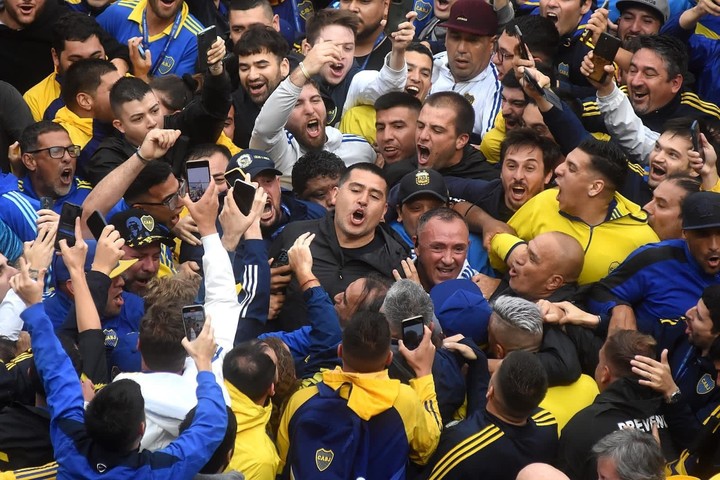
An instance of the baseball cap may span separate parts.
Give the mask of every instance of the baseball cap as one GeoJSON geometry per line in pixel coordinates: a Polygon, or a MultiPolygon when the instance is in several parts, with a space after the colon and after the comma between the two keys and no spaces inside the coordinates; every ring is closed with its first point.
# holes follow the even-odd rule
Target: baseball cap
{"type": "Polygon", "coordinates": [[[471,34],[485,36],[492,36],[497,34],[498,26],[497,15],[492,7],[484,0],[457,0],[451,7],[449,19],[438,26],[471,34]]]}
{"type": "Polygon", "coordinates": [[[668,0],[622,0],[615,3],[621,14],[624,9],[636,6],[646,7],[658,16],[664,24],[669,19],[670,10],[668,0]]]}
{"type": "Polygon", "coordinates": [[[435,310],[435,314],[439,321],[446,336],[461,334],[472,339],[479,345],[486,343],[488,339],[488,323],[492,310],[490,306],[475,283],[466,279],[453,279],[438,284],[431,289],[430,294],[435,310]]]}
{"type": "MultiPolygon", "coordinates": [[[[70,272],[65,264],[62,256],[56,254],[53,263],[53,270],[55,278],[56,287],[70,279],[70,272]]],[[[88,272],[91,268],[95,255],[97,244],[96,240],[86,239],[85,242],[88,246],[88,250],[86,256],[84,270],[88,272]]],[[[131,260],[120,260],[117,267],[110,273],[109,277],[114,278],[120,275],[138,261],[138,259],[133,259],[131,260]]]]}
{"type": "Polygon", "coordinates": [[[273,161],[265,151],[254,149],[245,149],[233,156],[230,161],[226,169],[226,172],[238,167],[250,175],[251,179],[263,172],[269,171],[277,175],[282,175],[282,172],[276,169],[273,161]]]}
{"type": "Polygon", "coordinates": [[[720,193],[706,191],[690,193],[685,199],[682,205],[682,230],[694,230],[710,228],[720,228],[720,193]]]}
{"type": "Polygon", "coordinates": [[[419,169],[404,175],[401,180],[399,186],[398,196],[401,205],[411,200],[415,197],[424,194],[431,195],[446,203],[448,202],[448,191],[443,176],[437,171],[430,169],[419,169]]]}
{"type": "Polygon", "coordinates": [[[111,218],[109,223],[113,224],[125,240],[125,245],[134,248],[147,245],[157,241],[173,246],[172,240],[169,238],[168,231],[154,219],[154,217],[144,210],[136,208],[133,208],[119,212],[111,218]]]}

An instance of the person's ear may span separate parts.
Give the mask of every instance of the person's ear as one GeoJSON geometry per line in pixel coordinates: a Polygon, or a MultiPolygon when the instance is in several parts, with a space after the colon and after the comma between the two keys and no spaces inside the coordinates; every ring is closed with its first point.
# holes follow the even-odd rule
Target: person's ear
{"type": "Polygon", "coordinates": [[[393,357],[393,353],[392,350],[389,350],[385,362],[384,366],[389,366],[392,362],[393,357]]]}
{"type": "Polygon", "coordinates": [[[278,14],[275,14],[273,17],[272,24],[272,28],[278,32],[280,32],[281,28],[280,23],[280,19],[278,14]]]}
{"type": "Polygon", "coordinates": [[[124,134],[125,132],[125,130],[123,126],[121,121],[117,119],[112,120],[112,124],[119,132],[124,134]]]}
{"type": "Polygon", "coordinates": [[[301,51],[303,55],[303,56],[307,56],[308,52],[310,51],[312,47],[308,41],[306,40],[308,39],[304,39],[301,44],[301,51]]]}
{"type": "Polygon", "coordinates": [[[501,344],[496,342],[494,346],[494,350],[495,358],[499,360],[504,359],[506,353],[502,345],[501,344]]]}
{"type": "Polygon", "coordinates": [[[551,169],[544,178],[544,184],[547,185],[548,185],[552,178],[553,174],[553,169],[551,169]]]}
{"type": "Polygon", "coordinates": [[[598,179],[594,181],[593,181],[588,190],[588,196],[592,198],[597,196],[601,194],[604,190],[605,183],[603,179],[598,179]]]}
{"type": "Polygon", "coordinates": [[[55,49],[51,47],[51,55],[54,66],[56,73],[58,72],[60,65],[59,57],[55,49]]]}
{"type": "Polygon", "coordinates": [[[546,284],[546,288],[549,290],[555,290],[561,287],[564,283],[564,279],[562,275],[558,274],[554,274],[547,280],[546,284]]]}
{"type": "Polygon", "coordinates": [[[606,385],[610,383],[611,379],[611,373],[609,367],[606,365],[604,365],[601,370],[599,380],[602,385],[606,385]]]}
{"type": "Polygon", "coordinates": [[[682,75],[678,74],[670,81],[671,85],[671,90],[673,94],[675,94],[681,89],[684,80],[682,75]]]}
{"type": "Polygon", "coordinates": [[[337,205],[337,199],[339,188],[337,185],[335,188],[334,186],[330,193],[332,200],[333,204],[337,205]]]}
{"type": "Polygon", "coordinates": [[[585,15],[590,9],[592,5],[592,1],[590,0],[586,0],[581,6],[580,13],[583,15],[585,15]]]}
{"type": "Polygon", "coordinates": [[[290,72],[290,66],[289,62],[287,58],[283,58],[283,59],[280,64],[280,69],[281,77],[284,78],[288,76],[290,72]]]}
{"type": "Polygon", "coordinates": [[[273,382],[270,386],[268,390],[268,397],[273,397],[275,394],[275,382],[273,382]]]}
{"type": "Polygon", "coordinates": [[[402,212],[401,207],[399,204],[396,208],[397,215],[397,219],[398,223],[402,223],[402,212]]]}
{"type": "Polygon", "coordinates": [[[32,172],[36,170],[37,168],[37,162],[33,154],[23,153],[21,156],[21,160],[23,164],[27,170],[32,172]]]}
{"type": "Polygon", "coordinates": [[[494,398],[494,385],[490,384],[488,387],[486,395],[486,400],[489,401],[493,398],[494,398]]]}
{"type": "Polygon", "coordinates": [[[468,144],[470,137],[468,134],[463,133],[456,138],[456,144],[455,149],[457,150],[461,150],[468,144]]]}
{"type": "Polygon", "coordinates": [[[69,280],[66,280],[65,285],[70,295],[74,297],[74,291],[73,284],[71,279],[67,279],[69,280]]]}
{"type": "Polygon", "coordinates": [[[339,344],[337,348],[337,356],[342,359],[343,357],[343,351],[342,344],[339,344]]]}
{"type": "Polygon", "coordinates": [[[83,92],[79,92],[76,96],[75,100],[78,107],[87,112],[91,112],[93,105],[93,98],[87,93],[83,92]]]}

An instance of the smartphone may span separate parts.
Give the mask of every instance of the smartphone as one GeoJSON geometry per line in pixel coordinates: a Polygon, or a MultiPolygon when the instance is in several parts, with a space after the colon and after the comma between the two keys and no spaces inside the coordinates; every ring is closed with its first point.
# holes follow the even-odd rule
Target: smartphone
{"type": "Polygon", "coordinates": [[[198,72],[205,72],[209,66],[207,53],[217,38],[216,27],[217,26],[213,25],[200,31],[197,35],[198,61],[198,72]]]}
{"type": "Polygon", "coordinates": [[[526,69],[523,74],[524,79],[531,85],[531,87],[541,94],[542,97],[550,103],[556,108],[561,111],[563,110],[562,102],[560,98],[549,88],[542,89],[533,76],[529,74],[529,73],[526,69]]]}
{"type": "Polygon", "coordinates": [[[146,59],[146,53],[145,49],[142,44],[139,44],[138,47],[138,52],[141,58],[144,60],[146,59]]]}
{"type": "Polygon", "coordinates": [[[406,16],[414,7],[414,0],[390,0],[384,33],[388,36],[398,30],[399,25],[407,21],[406,16]]]}
{"type": "Polygon", "coordinates": [[[691,141],[692,139],[693,150],[699,153],[704,164],[705,161],[704,152],[701,145],[700,137],[700,133],[699,122],[696,120],[694,120],[691,125],[691,141]]]}
{"type": "Polygon", "coordinates": [[[60,252],[60,240],[66,239],[69,247],[73,247],[75,244],[75,220],[82,215],[82,207],[78,205],[67,202],[63,204],[61,212],[55,244],[55,249],[60,252]]]}
{"type": "Polygon", "coordinates": [[[593,50],[593,60],[594,68],[593,73],[587,77],[596,81],[602,83],[606,80],[608,73],[604,71],[604,66],[613,64],[614,59],[621,45],[621,40],[618,38],[603,32],[599,38],[593,50]]]}
{"type": "Polygon", "coordinates": [[[245,180],[245,173],[239,166],[228,171],[224,175],[224,176],[229,188],[233,186],[236,180],[245,180]]]}
{"type": "MultiPolygon", "coordinates": [[[[581,35],[578,40],[579,43],[584,44],[592,37],[592,33],[594,33],[589,29],[585,29],[581,35]]],[[[607,9],[609,2],[609,0],[605,0],[599,8],[602,8],[607,9]]]]}
{"type": "Polygon", "coordinates": [[[423,316],[419,315],[402,320],[402,339],[405,346],[410,350],[416,349],[420,344],[423,338],[424,330],[423,316]]]}
{"type": "Polygon", "coordinates": [[[185,333],[186,338],[191,341],[197,338],[201,332],[205,322],[205,314],[203,305],[195,304],[197,305],[190,305],[182,307],[182,316],[185,333]]]}
{"type": "Polygon", "coordinates": [[[242,214],[248,216],[251,210],[256,190],[255,186],[242,180],[236,180],[234,184],[233,197],[242,214]]]}
{"type": "Polygon", "coordinates": [[[47,209],[51,210],[53,208],[54,204],[54,199],[51,197],[44,196],[40,198],[41,209],[47,209]]]}
{"type": "Polygon", "coordinates": [[[186,170],[188,186],[188,193],[192,202],[197,202],[202,197],[209,185],[211,180],[208,160],[195,160],[186,162],[186,170]]]}
{"type": "Polygon", "coordinates": [[[514,28],[519,42],[519,46],[518,44],[520,58],[524,60],[529,60],[528,50],[526,45],[521,31],[519,27],[515,24],[514,28]]]}
{"type": "Polygon", "coordinates": [[[86,223],[87,223],[88,228],[96,240],[99,240],[105,227],[107,224],[104,217],[100,212],[96,210],[89,216],[86,223]]]}
{"type": "Polygon", "coordinates": [[[278,255],[276,259],[274,259],[274,260],[270,267],[275,268],[287,265],[289,264],[289,259],[287,250],[283,249],[282,249],[278,255]]]}

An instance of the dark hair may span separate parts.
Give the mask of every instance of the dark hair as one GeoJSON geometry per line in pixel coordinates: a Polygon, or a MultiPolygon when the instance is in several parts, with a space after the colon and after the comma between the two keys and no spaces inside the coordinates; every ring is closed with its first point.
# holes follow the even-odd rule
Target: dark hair
{"type": "Polygon", "coordinates": [[[510,353],[503,360],[495,376],[494,385],[504,411],[516,418],[526,418],[536,409],[545,396],[548,386],[547,374],[541,363],[534,353],[518,350],[510,353]]]}
{"type": "Polygon", "coordinates": [[[121,379],[107,385],[97,393],[93,400],[89,403],[84,413],[84,422],[86,430],[91,439],[102,447],[113,452],[126,453],[131,451],[140,437],[140,426],[145,421],[144,402],[140,387],[135,381],[128,379],[121,379]]]}
{"type": "Polygon", "coordinates": [[[557,29],[554,23],[549,19],[540,15],[525,15],[516,18],[505,26],[504,32],[509,36],[516,37],[515,24],[519,27],[523,35],[523,39],[533,55],[537,55],[543,58],[545,62],[552,64],[557,54],[560,41],[560,37],[557,29]]]}
{"type": "Polygon", "coordinates": [[[542,153],[543,166],[543,170],[546,175],[552,171],[562,156],[562,153],[559,146],[554,142],[545,137],[540,135],[531,128],[514,129],[507,133],[505,138],[501,144],[500,154],[501,162],[503,161],[507,152],[510,148],[527,147],[535,147],[540,149],[542,153]]]}
{"type": "Polygon", "coordinates": [[[391,337],[389,325],[384,315],[378,312],[360,311],[354,314],[343,330],[342,338],[343,360],[355,370],[362,373],[369,373],[377,370],[378,366],[386,359],[390,349],[391,337]]]}
{"type": "Polygon", "coordinates": [[[710,285],[704,289],[701,297],[703,302],[709,311],[709,315],[712,321],[713,325],[710,331],[715,334],[720,333],[720,285],[714,284],[715,285],[710,285]]]}
{"type": "Polygon", "coordinates": [[[115,116],[118,117],[121,107],[126,103],[133,101],[142,101],[147,94],[152,92],[151,87],[141,79],[134,77],[122,77],[115,83],[110,92],[110,99],[111,107],[115,116]]]}
{"type": "MultiPolygon", "coordinates": [[[[211,457],[204,466],[200,469],[199,473],[204,474],[214,474],[226,468],[228,464],[228,454],[234,450],[237,430],[237,421],[235,415],[230,407],[226,405],[226,409],[228,420],[226,430],[222,442],[220,443],[211,457]]],[[[179,426],[180,435],[191,426],[197,410],[197,405],[189,411],[179,426]]]]}
{"type": "Polygon", "coordinates": [[[434,58],[433,57],[432,51],[423,44],[421,42],[413,41],[408,46],[406,49],[406,52],[415,52],[423,54],[429,57],[431,61],[431,69],[432,67],[434,58]]]}
{"type": "Polygon", "coordinates": [[[16,346],[17,342],[3,335],[0,335],[0,363],[7,363],[16,357],[16,346]]]}
{"type": "Polygon", "coordinates": [[[100,39],[103,33],[102,29],[94,17],[89,15],[78,12],[66,12],[59,16],[52,26],[52,34],[51,45],[58,57],[65,49],[65,43],[68,41],[75,41],[84,42],[94,35],[100,39]]]}
{"type": "Polygon", "coordinates": [[[369,172],[376,175],[384,180],[386,184],[385,189],[385,193],[387,194],[388,187],[382,169],[376,165],[372,163],[357,163],[348,167],[345,171],[341,176],[338,182],[338,185],[341,186],[348,180],[353,171],[357,170],[361,170],[369,172]]]}
{"type": "Polygon", "coordinates": [[[667,176],[665,180],[673,183],[677,186],[685,191],[687,197],[687,194],[699,192],[701,184],[697,177],[690,177],[689,175],[682,173],[675,173],[667,176]]]}
{"type": "Polygon", "coordinates": [[[181,342],[185,334],[182,316],[181,303],[174,298],[166,298],[156,303],[146,312],[141,321],[139,329],[139,350],[146,366],[153,371],[175,373],[182,370],[187,354],[181,342]]]}
{"type": "Polygon", "coordinates": [[[260,400],[267,392],[275,380],[276,372],[276,367],[272,359],[265,351],[268,347],[263,343],[256,340],[251,340],[238,345],[228,352],[223,361],[223,375],[225,379],[253,402],[260,400]]]}
{"type": "Polygon", "coordinates": [[[321,30],[325,27],[332,25],[337,25],[349,28],[356,36],[359,26],[359,18],[355,13],[345,10],[327,8],[314,12],[306,21],[305,28],[307,42],[313,46],[319,37],[321,30]]]}
{"type": "Polygon", "coordinates": [[[244,11],[253,9],[257,7],[261,7],[267,12],[271,18],[274,14],[270,2],[267,0],[230,0],[230,10],[240,11],[244,11]]]}
{"type": "Polygon", "coordinates": [[[145,194],[154,186],[161,184],[167,180],[172,171],[171,167],[168,163],[161,161],[153,161],[146,165],[141,171],[125,192],[123,196],[126,202],[131,205],[136,202],[139,197],[145,194]]]}
{"type": "Polygon", "coordinates": [[[345,172],[346,167],[343,161],[336,154],[323,150],[318,151],[310,151],[301,156],[293,166],[292,171],[292,186],[295,193],[301,198],[307,186],[308,181],[317,177],[338,178],[345,172]]]}
{"type": "Polygon", "coordinates": [[[234,53],[239,57],[244,57],[259,54],[265,52],[273,54],[280,60],[284,59],[289,53],[289,47],[287,42],[283,36],[273,28],[262,24],[255,24],[249,26],[245,31],[240,39],[234,46],[234,53]]]}
{"type": "Polygon", "coordinates": [[[193,146],[187,156],[187,161],[199,159],[207,158],[217,153],[219,153],[226,157],[228,161],[231,159],[232,155],[230,151],[226,146],[212,143],[201,143],[193,146]]]}
{"type": "Polygon", "coordinates": [[[473,130],[475,119],[475,113],[471,104],[460,93],[449,91],[435,92],[426,98],[424,105],[435,107],[444,108],[449,108],[454,110],[456,114],[454,124],[456,135],[471,134],[473,130]]]}
{"type": "Polygon", "coordinates": [[[365,279],[365,283],[360,296],[361,300],[358,302],[357,311],[362,311],[379,312],[387,294],[393,283],[391,280],[375,272],[371,272],[365,279]]]}
{"type": "Polygon", "coordinates": [[[101,83],[103,76],[118,69],[110,61],[102,59],[85,59],[76,62],[71,65],[65,73],[63,80],[61,91],[61,97],[63,101],[68,108],[77,107],[76,98],[77,94],[82,92],[94,95],[101,83]]]}
{"type": "Polygon", "coordinates": [[[176,75],[166,75],[162,76],[152,77],[149,84],[151,89],[161,91],[164,95],[158,97],[158,101],[162,103],[165,108],[172,112],[180,111],[188,105],[193,98],[193,88],[186,82],[184,78],[176,75]]]}
{"type": "Polygon", "coordinates": [[[602,141],[598,140],[593,137],[587,137],[576,147],[590,156],[590,161],[591,167],[607,181],[611,190],[616,191],[621,190],[624,184],[628,169],[627,160],[623,151],[612,141],[602,141]]]}
{"type": "Polygon", "coordinates": [[[418,240],[421,232],[430,220],[436,218],[444,222],[450,222],[454,220],[458,220],[467,225],[465,220],[462,215],[450,208],[446,207],[439,207],[426,212],[421,215],[418,220],[416,234],[418,240]]]}
{"type": "Polygon", "coordinates": [[[688,54],[687,49],[683,42],[673,36],[663,35],[644,35],[638,37],[639,49],[645,48],[651,50],[662,58],[664,64],[668,74],[668,80],[672,79],[679,75],[686,77],[688,73],[688,54]]]}
{"type": "Polygon", "coordinates": [[[387,93],[379,97],[375,102],[374,107],[376,111],[382,111],[397,107],[405,107],[419,113],[422,107],[422,102],[416,97],[404,91],[393,92],[387,93]]]}
{"type": "Polygon", "coordinates": [[[59,124],[48,120],[42,120],[26,127],[22,132],[19,139],[20,148],[22,153],[26,153],[37,149],[38,145],[39,137],[44,134],[52,132],[63,132],[67,133],[67,130],[59,124]]]}
{"type": "Polygon", "coordinates": [[[620,330],[608,337],[603,347],[606,362],[610,368],[614,377],[617,378],[625,377],[638,378],[632,371],[632,367],[630,361],[637,355],[643,355],[651,358],[655,358],[656,352],[656,342],[654,338],[650,336],[634,330],[620,330]]]}

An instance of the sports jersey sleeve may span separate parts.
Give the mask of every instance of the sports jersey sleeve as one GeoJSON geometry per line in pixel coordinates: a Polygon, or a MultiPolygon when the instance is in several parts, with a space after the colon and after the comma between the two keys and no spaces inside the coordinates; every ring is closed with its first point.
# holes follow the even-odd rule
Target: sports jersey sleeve
{"type": "Polygon", "coordinates": [[[503,272],[507,271],[508,268],[506,263],[507,259],[514,249],[525,242],[522,238],[508,233],[502,233],[494,236],[491,242],[491,248],[489,254],[491,266],[496,270],[503,272]]]}
{"type": "Polygon", "coordinates": [[[482,139],[480,146],[480,150],[483,154],[489,163],[496,164],[500,161],[500,146],[506,135],[506,128],[504,118],[501,111],[496,117],[493,128],[486,132],[482,139]]]}
{"type": "Polygon", "coordinates": [[[420,378],[410,379],[410,385],[416,393],[420,401],[421,408],[417,409],[415,422],[410,441],[410,459],[414,462],[421,465],[425,465],[435,451],[439,442],[440,436],[442,429],[442,421],[436,395],[434,382],[432,375],[426,375],[420,378]]]}
{"type": "Polygon", "coordinates": [[[405,85],[407,77],[407,66],[406,62],[401,70],[394,70],[389,65],[391,52],[385,56],[383,67],[379,71],[369,70],[364,70],[357,73],[352,79],[343,109],[343,114],[356,105],[373,105],[376,100],[384,94],[394,91],[400,91],[405,85]]]}
{"type": "Polygon", "coordinates": [[[206,314],[212,317],[216,341],[221,348],[232,349],[240,310],[237,297],[235,293],[235,281],[231,264],[228,256],[222,245],[219,235],[215,234],[203,236],[201,240],[204,248],[203,263],[203,270],[205,274],[205,287],[206,291],[205,302],[206,314]]]}

